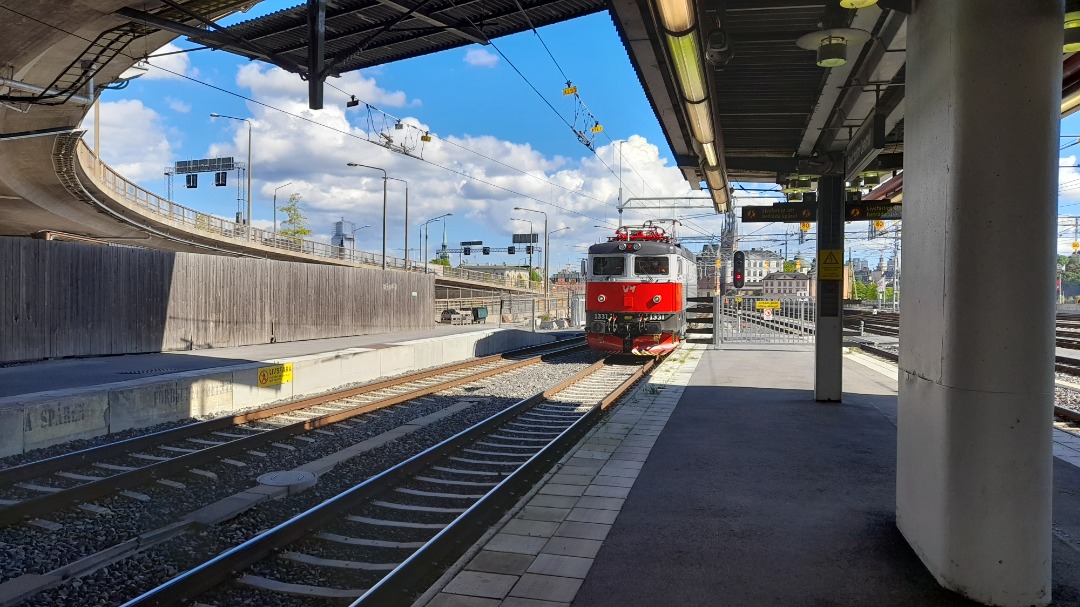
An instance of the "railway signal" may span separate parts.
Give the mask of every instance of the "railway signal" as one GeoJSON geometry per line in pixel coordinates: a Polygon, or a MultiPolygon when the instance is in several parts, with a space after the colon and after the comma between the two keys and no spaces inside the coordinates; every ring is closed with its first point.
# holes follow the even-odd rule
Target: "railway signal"
{"type": "Polygon", "coordinates": [[[737,289],[742,288],[744,284],[745,272],[745,253],[741,251],[735,251],[733,258],[733,286],[737,289]]]}

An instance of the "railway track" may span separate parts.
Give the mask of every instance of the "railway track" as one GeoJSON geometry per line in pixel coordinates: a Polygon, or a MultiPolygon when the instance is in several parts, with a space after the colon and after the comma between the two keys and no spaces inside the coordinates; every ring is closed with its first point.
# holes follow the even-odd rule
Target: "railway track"
{"type": "MultiPolygon", "coordinates": [[[[168,481],[168,477],[184,472],[207,474],[200,467],[212,462],[225,461],[240,453],[263,453],[257,449],[295,450],[281,441],[294,437],[309,441],[317,440],[305,434],[333,434],[333,427],[351,419],[428,395],[540,362],[544,357],[585,348],[581,340],[565,340],[574,342],[530,348],[419,372],[342,391],[236,415],[218,418],[5,469],[0,472],[0,526],[8,525],[152,482],[168,481]]],[[[140,499],[141,494],[130,492],[133,499],[140,499]]]]}
{"type": "MultiPolygon", "coordinates": [[[[1056,371],[1073,375],[1080,375],[1080,361],[1056,356],[1055,367],[1056,371]]],[[[1054,417],[1065,421],[1080,424],[1080,411],[1071,408],[1054,405],[1054,417]]],[[[889,350],[882,349],[868,344],[860,344],[859,348],[866,352],[893,362],[898,362],[898,354],[889,350]]],[[[1074,428],[1063,428],[1075,434],[1074,428]]]]}
{"type": "Polygon", "coordinates": [[[406,605],[540,479],[599,419],[603,411],[657,363],[653,360],[615,364],[609,359],[597,362],[558,385],[519,402],[395,466],[278,525],[126,603],[125,607],[189,604],[210,605],[261,604],[289,604],[288,597],[295,597],[298,604],[406,605]]]}

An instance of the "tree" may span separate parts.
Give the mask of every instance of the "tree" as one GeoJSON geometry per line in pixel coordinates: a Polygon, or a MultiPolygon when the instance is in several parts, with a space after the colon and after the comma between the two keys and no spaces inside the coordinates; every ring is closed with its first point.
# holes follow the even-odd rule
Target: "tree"
{"type": "Polygon", "coordinates": [[[441,265],[447,267],[451,266],[449,259],[436,258],[429,261],[430,264],[441,265]]]}
{"type": "Polygon", "coordinates": [[[791,273],[792,272],[797,272],[796,267],[794,261],[783,261],[783,272],[791,273]]]}
{"type": "Polygon", "coordinates": [[[538,282],[542,281],[542,277],[539,272],[534,269],[530,269],[530,281],[538,282]]]}
{"type": "Polygon", "coordinates": [[[307,218],[300,206],[301,194],[294,193],[290,197],[288,203],[278,208],[286,215],[286,219],[281,223],[281,228],[278,233],[288,236],[297,237],[311,236],[312,232],[307,226],[307,218]]]}

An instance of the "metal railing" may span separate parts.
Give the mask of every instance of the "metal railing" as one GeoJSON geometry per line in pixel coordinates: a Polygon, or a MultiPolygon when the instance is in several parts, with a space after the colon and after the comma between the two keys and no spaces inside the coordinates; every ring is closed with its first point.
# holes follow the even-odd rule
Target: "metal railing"
{"type": "Polygon", "coordinates": [[[714,346],[726,343],[813,343],[816,318],[815,302],[813,298],[786,298],[724,295],[716,297],[714,303],[714,346]]]}
{"type": "MultiPolygon", "coordinates": [[[[258,245],[322,258],[382,267],[382,256],[375,253],[360,251],[247,226],[189,208],[156,195],[125,178],[99,159],[84,141],[80,141],[77,153],[82,167],[101,189],[151,214],[187,228],[210,235],[217,239],[225,239],[238,246],[258,245]]],[[[542,291],[542,282],[515,280],[507,276],[498,276],[488,273],[452,268],[410,260],[407,266],[404,259],[386,256],[386,267],[411,271],[432,272],[446,277],[463,279],[488,285],[542,291]]]]}

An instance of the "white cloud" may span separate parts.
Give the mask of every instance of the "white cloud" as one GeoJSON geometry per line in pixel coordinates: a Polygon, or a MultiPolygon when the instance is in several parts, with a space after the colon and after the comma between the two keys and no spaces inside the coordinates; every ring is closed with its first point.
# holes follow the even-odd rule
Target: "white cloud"
{"type": "Polygon", "coordinates": [[[192,107],[191,104],[171,97],[166,97],[165,100],[170,108],[171,109],[179,113],[189,113],[192,107]]]}
{"type": "MultiPolygon", "coordinates": [[[[172,149],[159,114],[138,100],[123,100],[115,102],[101,102],[101,153],[104,161],[121,175],[134,181],[148,181],[152,178],[160,178],[163,168],[172,162],[172,149]]],[[[83,128],[88,128],[87,141],[92,141],[93,121],[92,113],[84,120],[83,128]]]]}
{"type": "Polygon", "coordinates": [[[485,49],[470,49],[465,55],[463,60],[467,64],[474,67],[494,68],[499,62],[499,57],[485,49]]]}
{"type": "MultiPolygon", "coordinates": [[[[248,63],[240,68],[236,81],[239,86],[259,92],[259,99],[277,106],[277,101],[300,102],[307,108],[307,83],[296,75],[268,65],[259,63],[248,63]]],[[[339,78],[328,80],[325,90],[325,106],[337,105],[343,107],[350,95],[355,95],[359,100],[380,107],[403,107],[409,103],[405,93],[401,91],[388,91],[379,87],[373,78],[365,78],[360,71],[348,73],[339,78]],[[343,93],[335,89],[341,89],[349,94],[343,93]]]]}
{"type": "MultiPolygon", "coordinates": [[[[346,96],[328,87],[324,111],[308,110],[306,84],[293,74],[253,63],[240,67],[236,80],[253,97],[295,115],[289,115],[262,105],[250,104],[254,225],[269,226],[274,188],[293,182],[277,192],[279,205],[298,192],[313,232],[327,234],[333,222],[343,217],[360,225],[373,225],[361,241],[368,251],[378,246],[383,210],[381,171],[345,166],[348,161],[384,168],[389,176],[409,181],[409,246],[416,248],[423,220],[452,212],[451,240],[481,238],[497,247],[510,245],[510,234],[527,231],[526,224],[509,218],[532,215],[537,233],[542,230],[543,216],[513,211],[515,205],[547,212],[550,231],[571,227],[552,236],[551,261],[553,269],[584,255],[584,248],[608,233],[594,224],[617,225],[618,157],[611,144],[599,147],[595,156],[583,147],[579,156],[548,156],[526,143],[509,142],[490,135],[434,137],[432,142],[419,142],[419,135],[431,128],[412,117],[401,118],[406,128],[398,130],[388,121],[385,132],[396,146],[407,144],[415,158],[369,142],[367,115],[362,108],[345,109],[346,96]]],[[[160,116],[136,100],[102,104],[105,159],[122,174],[156,186],[162,168],[173,160],[160,116]]],[[[624,196],[682,196],[690,191],[680,172],[661,157],[657,146],[636,135],[622,145],[624,196]]],[[[334,83],[374,104],[408,106],[406,92],[384,90],[372,79],[353,73],[334,83]]],[[[404,183],[388,181],[387,214],[390,254],[401,255],[404,226],[404,183]]],[[[209,146],[204,156],[243,156],[247,154],[247,125],[236,121],[219,121],[223,139],[209,146]]],[[[671,217],[669,212],[627,210],[623,218],[628,225],[649,218],[671,217]]],[[[696,219],[684,231],[719,229],[715,218],[696,219]]],[[[490,258],[496,262],[518,263],[523,255],[490,258]]],[[[431,245],[442,241],[432,223],[431,245]]]]}
{"type": "MultiPolygon", "coordinates": [[[[190,58],[187,53],[178,53],[157,57],[149,57],[150,70],[142,78],[150,80],[181,79],[180,74],[194,78],[198,76],[198,71],[191,68],[190,58]]],[[[174,53],[183,49],[172,43],[168,43],[150,55],[174,53]]]]}

